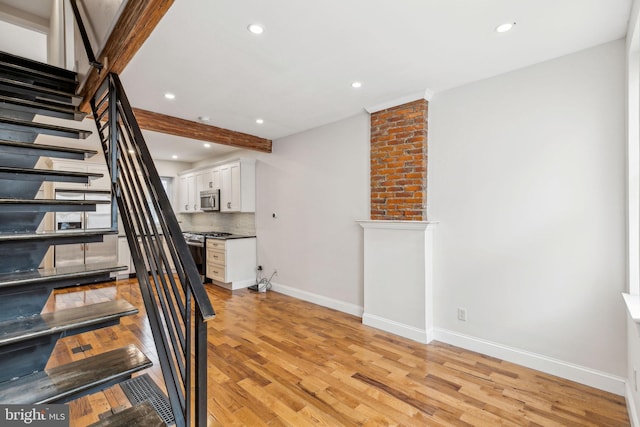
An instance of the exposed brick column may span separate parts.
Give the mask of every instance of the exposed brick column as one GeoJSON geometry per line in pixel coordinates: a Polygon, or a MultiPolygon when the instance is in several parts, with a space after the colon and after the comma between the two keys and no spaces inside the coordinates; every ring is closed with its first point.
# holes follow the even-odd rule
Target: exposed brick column
{"type": "Polygon", "coordinates": [[[427,149],[428,102],[422,99],[405,104],[379,111],[371,114],[371,220],[399,220],[426,221],[427,149]]]}

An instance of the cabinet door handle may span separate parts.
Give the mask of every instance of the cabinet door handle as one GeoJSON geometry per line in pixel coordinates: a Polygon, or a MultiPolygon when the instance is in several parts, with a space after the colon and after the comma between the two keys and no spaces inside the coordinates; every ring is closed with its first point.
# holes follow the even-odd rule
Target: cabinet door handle
{"type": "Polygon", "coordinates": [[[188,205],[185,204],[185,211],[188,210],[188,205]]]}
{"type": "Polygon", "coordinates": [[[218,259],[218,256],[216,255],[215,254],[213,258],[215,259],[218,259]]]}
{"type": "Polygon", "coordinates": [[[231,208],[231,202],[228,202],[227,204],[227,208],[231,208]]]}

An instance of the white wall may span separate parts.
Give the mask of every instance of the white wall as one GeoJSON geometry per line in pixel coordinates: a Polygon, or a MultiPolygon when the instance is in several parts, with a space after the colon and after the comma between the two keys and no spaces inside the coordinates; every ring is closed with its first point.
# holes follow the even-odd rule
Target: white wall
{"type": "Polygon", "coordinates": [[[0,51],[6,52],[41,62],[47,63],[47,35],[43,33],[22,27],[8,22],[0,21],[0,51]]]}
{"type": "Polygon", "coordinates": [[[256,226],[258,249],[258,261],[269,275],[276,268],[279,274],[272,281],[299,292],[306,292],[359,307],[363,305],[363,245],[362,228],[354,221],[369,218],[369,134],[370,122],[368,114],[363,113],[354,117],[295,135],[274,141],[272,154],[260,154],[256,163],[256,226]]]}
{"type": "Polygon", "coordinates": [[[428,205],[430,220],[440,221],[434,244],[434,280],[435,324],[437,328],[514,348],[619,377],[625,377],[625,311],[620,293],[625,289],[625,42],[618,41],[438,94],[430,102],[428,205]],[[462,322],[456,319],[457,307],[467,308],[468,321],[462,322]]]}
{"type": "MultiPolygon", "coordinates": [[[[639,139],[640,133],[640,17],[640,3],[636,0],[633,4],[627,35],[627,122],[627,246],[627,291],[636,298],[640,298],[638,294],[640,289],[640,267],[639,263],[640,243],[639,227],[640,223],[640,143],[639,139]]],[[[627,370],[626,374],[627,384],[626,392],[630,418],[633,426],[640,426],[640,422],[638,418],[638,409],[640,409],[640,394],[638,390],[636,371],[640,370],[640,331],[639,326],[628,314],[627,319],[627,370]]]]}

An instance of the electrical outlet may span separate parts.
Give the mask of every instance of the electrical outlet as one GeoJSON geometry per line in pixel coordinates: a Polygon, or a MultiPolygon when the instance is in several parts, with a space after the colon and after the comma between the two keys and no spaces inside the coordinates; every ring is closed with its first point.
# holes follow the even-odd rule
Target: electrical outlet
{"type": "Polygon", "coordinates": [[[466,309],[462,308],[458,308],[457,311],[457,316],[458,320],[463,321],[467,321],[467,313],[466,309]]]}

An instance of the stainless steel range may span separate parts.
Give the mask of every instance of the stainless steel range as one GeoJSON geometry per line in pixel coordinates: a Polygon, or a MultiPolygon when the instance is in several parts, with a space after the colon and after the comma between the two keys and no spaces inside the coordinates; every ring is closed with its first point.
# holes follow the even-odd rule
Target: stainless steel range
{"type": "Polygon", "coordinates": [[[197,267],[199,273],[203,281],[205,280],[206,270],[206,238],[223,238],[231,235],[231,233],[227,233],[215,231],[208,232],[183,232],[183,236],[189,248],[192,257],[197,267]]]}

